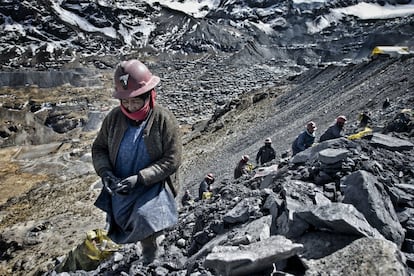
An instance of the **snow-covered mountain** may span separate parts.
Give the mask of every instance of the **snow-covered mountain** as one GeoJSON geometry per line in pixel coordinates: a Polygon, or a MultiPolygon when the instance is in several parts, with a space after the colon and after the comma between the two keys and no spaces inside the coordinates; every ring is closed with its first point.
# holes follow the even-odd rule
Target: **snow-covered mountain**
{"type": "Polygon", "coordinates": [[[248,0],[148,0],[142,1],[118,0],[3,0],[0,5],[0,63],[2,70],[10,70],[22,67],[43,69],[60,68],[69,64],[89,64],[99,68],[111,67],[115,60],[130,55],[155,58],[191,58],[200,54],[220,55],[231,56],[231,62],[240,63],[258,62],[271,59],[284,61],[292,60],[299,64],[306,65],[346,59],[360,59],[368,56],[372,48],[377,45],[395,45],[414,46],[414,3],[410,0],[381,0],[375,1],[341,0],[330,1],[318,0],[262,0],[258,1],[248,0]]]}

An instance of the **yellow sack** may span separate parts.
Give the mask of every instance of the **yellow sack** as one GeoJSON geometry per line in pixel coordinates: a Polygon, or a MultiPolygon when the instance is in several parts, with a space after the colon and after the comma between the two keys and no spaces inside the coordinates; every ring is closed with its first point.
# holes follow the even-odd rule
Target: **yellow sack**
{"type": "Polygon", "coordinates": [[[211,199],[213,194],[212,192],[203,192],[202,197],[203,201],[205,199],[211,199]]]}
{"type": "Polygon", "coordinates": [[[347,139],[352,140],[360,139],[365,136],[373,134],[372,133],[372,129],[367,127],[364,127],[366,128],[362,131],[358,132],[358,133],[347,136],[347,139]]]}
{"type": "Polygon", "coordinates": [[[88,271],[96,269],[101,261],[106,259],[112,255],[116,251],[121,247],[115,243],[107,237],[106,231],[102,229],[96,229],[87,232],[86,237],[82,244],[78,245],[77,247],[70,251],[68,255],[63,262],[56,266],[55,271],[59,273],[62,272],[73,272],[77,270],[83,270],[88,271]]]}

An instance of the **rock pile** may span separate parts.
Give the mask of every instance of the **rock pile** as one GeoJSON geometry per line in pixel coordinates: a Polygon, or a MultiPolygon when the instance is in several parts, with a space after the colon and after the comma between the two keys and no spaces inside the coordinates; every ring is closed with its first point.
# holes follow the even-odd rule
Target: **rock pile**
{"type": "Polygon", "coordinates": [[[383,134],[375,132],[371,135],[352,141],[344,137],[320,143],[294,156],[271,162],[267,168],[256,168],[250,176],[245,176],[236,180],[224,179],[215,187],[213,198],[196,202],[192,205],[181,208],[179,224],[165,234],[164,238],[160,243],[163,249],[157,260],[148,266],[143,266],[140,255],[134,245],[128,245],[89,274],[146,275],[324,275],[407,275],[414,272],[414,152],[409,132],[383,134]]]}

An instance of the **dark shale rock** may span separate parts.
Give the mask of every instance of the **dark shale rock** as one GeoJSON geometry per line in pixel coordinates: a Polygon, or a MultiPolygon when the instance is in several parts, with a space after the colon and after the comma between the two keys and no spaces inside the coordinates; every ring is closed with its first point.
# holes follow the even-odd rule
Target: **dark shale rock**
{"type": "Polygon", "coordinates": [[[414,144],[408,141],[401,139],[378,133],[374,133],[370,142],[372,145],[383,148],[395,151],[402,151],[409,150],[413,149],[414,145],[414,144]]]}
{"type": "Polygon", "coordinates": [[[333,203],[331,204],[317,207],[308,211],[304,211],[296,212],[295,214],[298,218],[303,220],[317,229],[322,230],[326,230],[338,233],[349,235],[370,237],[379,239],[383,237],[377,230],[370,225],[364,217],[353,205],[341,203],[333,203]]]}
{"type": "Polygon", "coordinates": [[[398,218],[389,196],[385,190],[382,184],[378,181],[376,177],[369,173],[364,171],[357,171],[345,178],[343,184],[346,186],[344,196],[343,202],[351,204],[365,216],[366,220],[382,234],[386,238],[394,242],[399,246],[401,246],[405,234],[403,229],[398,220],[398,218]]]}
{"type": "Polygon", "coordinates": [[[318,231],[314,230],[305,233],[296,239],[293,240],[298,243],[303,244],[304,248],[303,252],[300,255],[301,258],[310,259],[320,259],[329,255],[345,247],[350,244],[354,241],[361,238],[360,236],[348,235],[325,231],[318,231]],[[317,250],[314,249],[317,248],[317,250]]]}

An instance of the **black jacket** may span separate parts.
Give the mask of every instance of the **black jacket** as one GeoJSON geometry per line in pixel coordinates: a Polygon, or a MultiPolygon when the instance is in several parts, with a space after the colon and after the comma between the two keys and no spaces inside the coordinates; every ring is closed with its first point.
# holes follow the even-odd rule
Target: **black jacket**
{"type": "Polygon", "coordinates": [[[272,160],[276,157],[275,155],[275,151],[271,145],[269,144],[270,145],[265,145],[260,148],[256,156],[256,163],[260,163],[262,165],[272,160]]]}

